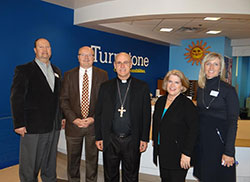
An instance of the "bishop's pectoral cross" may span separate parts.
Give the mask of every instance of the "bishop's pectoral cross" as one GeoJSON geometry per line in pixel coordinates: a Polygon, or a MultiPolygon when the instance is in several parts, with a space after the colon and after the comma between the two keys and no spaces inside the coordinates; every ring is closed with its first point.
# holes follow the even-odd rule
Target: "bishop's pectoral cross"
{"type": "Polygon", "coordinates": [[[126,108],[125,110],[123,107],[122,105],[120,109],[118,109],[118,112],[120,112],[120,117],[123,117],[123,113],[126,112],[126,108]]]}

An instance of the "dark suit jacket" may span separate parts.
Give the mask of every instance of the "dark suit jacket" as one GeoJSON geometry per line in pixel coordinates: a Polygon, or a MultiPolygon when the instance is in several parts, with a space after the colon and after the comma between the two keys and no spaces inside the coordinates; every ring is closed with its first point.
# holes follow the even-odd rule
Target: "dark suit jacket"
{"type": "Polygon", "coordinates": [[[157,166],[157,155],[160,155],[160,162],[162,167],[169,169],[180,169],[180,158],[182,153],[186,155],[191,157],[193,152],[198,130],[198,115],[197,110],[192,101],[182,94],[177,96],[166,112],[162,119],[161,119],[164,108],[166,103],[167,95],[160,97],[157,101],[155,105],[155,110],[153,116],[153,130],[154,152],[153,150],[154,158],[154,162],[157,166]],[[158,134],[160,130],[160,151],[158,144],[158,134]]]}
{"type": "MultiPolygon", "coordinates": [[[[130,88],[130,106],[132,135],[134,143],[135,149],[139,149],[140,140],[148,142],[149,138],[149,133],[151,118],[151,108],[149,90],[148,85],[144,82],[132,77],[130,88]]],[[[117,82],[115,78],[102,84],[99,93],[95,116],[95,126],[96,140],[103,140],[104,151],[109,144],[110,140],[110,136],[112,132],[112,123],[114,115],[115,110],[115,103],[119,101],[117,101],[115,95],[117,91],[117,82]]]]}
{"type": "MultiPolygon", "coordinates": [[[[65,117],[66,119],[66,125],[65,132],[66,136],[76,137],[77,136],[81,136],[81,132],[82,128],[77,127],[73,122],[76,118],[82,118],[80,102],[79,83],[79,67],[77,67],[65,72],[64,76],[63,83],[60,100],[62,109],[65,117]]],[[[103,70],[93,66],[92,79],[92,86],[91,90],[90,101],[89,112],[88,117],[94,117],[95,107],[97,99],[98,93],[101,83],[102,83],[108,79],[108,77],[107,72],[103,70]]],[[[93,124],[88,127],[89,132],[91,132],[94,136],[94,126],[93,124]]]]}
{"type": "Polygon", "coordinates": [[[58,131],[61,127],[61,121],[59,103],[59,95],[61,84],[61,73],[59,69],[52,64],[53,71],[58,75],[55,78],[55,85],[53,93],[42,71],[35,61],[33,61],[26,64],[17,66],[15,72],[11,89],[11,95],[10,99],[13,118],[14,128],[26,127],[28,133],[32,134],[45,133],[52,131],[55,121],[55,127],[58,131]]]}

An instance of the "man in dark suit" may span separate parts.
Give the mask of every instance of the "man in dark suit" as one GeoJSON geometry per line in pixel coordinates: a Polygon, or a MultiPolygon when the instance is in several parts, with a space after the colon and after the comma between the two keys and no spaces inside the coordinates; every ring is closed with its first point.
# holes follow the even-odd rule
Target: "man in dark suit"
{"type": "Polygon", "coordinates": [[[126,53],[122,52],[117,55],[114,64],[117,74],[117,78],[115,78],[102,84],[99,93],[95,116],[96,145],[99,150],[103,150],[104,174],[105,182],[119,182],[119,170],[120,162],[122,162],[122,182],[137,182],[140,162],[140,154],[145,151],[147,147],[147,143],[149,139],[149,134],[151,115],[150,95],[148,85],[142,81],[130,76],[130,70],[132,67],[131,57],[126,53]]]}
{"type": "Polygon", "coordinates": [[[89,47],[85,46],[80,48],[78,54],[78,59],[80,66],[72,69],[64,74],[64,78],[63,83],[60,100],[61,102],[61,107],[66,118],[66,123],[65,132],[66,136],[67,148],[68,170],[67,168],[69,182],[80,182],[80,164],[82,151],[83,137],[85,140],[86,182],[97,182],[98,152],[98,151],[95,145],[94,122],[94,113],[99,89],[101,84],[108,79],[107,72],[103,70],[96,67],[92,66],[94,61],[94,51],[89,47]]]}
{"type": "Polygon", "coordinates": [[[11,90],[11,105],[14,127],[16,133],[22,136],[20,140],[20,149],[19,174],[21,182],[26,182],[37,181],[37,177],[40,170],[42,181],[51,182],[56,182],[56,160],[57,146],[61,124],[61,115],[59,107],[59,96],[61,80],[61,73],[59,69],[50,63],[51,49],[49,41],[43,38],[40,38],[35,41],[34,51],[36,55],[34,61],[16,67],[11,90]]]}

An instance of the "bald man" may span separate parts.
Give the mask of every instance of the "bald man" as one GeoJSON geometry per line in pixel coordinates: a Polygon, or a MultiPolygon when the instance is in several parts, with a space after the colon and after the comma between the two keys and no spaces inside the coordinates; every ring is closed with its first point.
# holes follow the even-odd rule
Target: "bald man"
{"type": "Polygon", "coordinates": [[[51,47],[49,41],[43,38],[40,38],[35,41],[34,51],[36,56],[33,61],[26,64],[17,66],[15,72],[11,89],[11,107],[15,132],[21,136],[20,143],[19,171],[20,181],[23,182],[36,182],[39,171],[43,182],[56,182],[56,160],[57,146],[61,124],[61,114],[59,104],[59,95],[61,84],[61,73],[59,69],[50,63],[51,51],[51,47]]]}
{"type": "Polygon", "coordinates": [[[94,121],[94,113],[99,89],[101,84],[108,79],[107,72],[94,66],[93,67],[94,57],[94,52],[89,46],[84,46],[79,49],[78,54],[79,67],[74,68],[65,73],[63,83],[60,100],[61,100],[61,107],[66,118],[66,125],[65,130],[67,146],[67,163],[68,182],[80,182],[80,165],[82,150],[83,139],[85,139],[85,153],[86,175],[86,182],[97,182],[98,152],[98,151],[95,145],[94,121]]]}
{"type": "Polygon", "coordinates": [[[103,152],[104,172],[105,182],[119,182],[119,170],[120,162],[122,165],[122,182],[138,182],[138,176],[141,153],[147,149],[147,144],[149,140],[149,133],[151,114],[150,94],[148,86],[146,83],[131,76],[129,71],[132,67],[132,63],[130,55],[124,52],[117,54],[114,65],[118,77],[102,84],[99,93],[95,116],[95,122],[96,144],[97,148],[103,152]]]}

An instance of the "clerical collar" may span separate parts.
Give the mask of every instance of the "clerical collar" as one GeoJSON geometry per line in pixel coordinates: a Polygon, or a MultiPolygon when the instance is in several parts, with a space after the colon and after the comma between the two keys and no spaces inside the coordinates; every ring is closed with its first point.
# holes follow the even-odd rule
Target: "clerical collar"
{"type": "Polygon", "coordinates": [[[128,79],[124,80],[121,80],[118,76],[117,79],[120,83],[129,83],[127,82],[131,79],[131,75],[128,79]]]}

